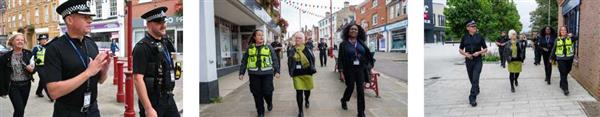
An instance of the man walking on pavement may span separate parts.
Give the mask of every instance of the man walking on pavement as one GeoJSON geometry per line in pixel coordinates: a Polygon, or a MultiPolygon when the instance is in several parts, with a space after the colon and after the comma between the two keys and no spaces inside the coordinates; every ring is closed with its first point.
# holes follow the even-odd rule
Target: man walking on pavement
{"type": "Polygon", "coordinates": [[[459,48],[459,53],[465,57],[465,63],[467,70],[468,75],[471,85],[472,85],[470,90],[469,101],[470,105],[474,107],[477,106],[476,97],[479,93],[479,80],[482,67],[482,55],[487,52],[487,48],[484,37],[477,32],[476,23],[473,19],[466,22],[466,26],[468,34],[463,36],[459,48]]]}
{"type": "Polygon", "coordinates": [[[135,45],[133,52],[133,70],[135,85],[139,101],[140,117],[180,117],[174,98],[173,90],[175,85],[175,82],[174,63],[170,53],[175,50],[172,44],[166,36],[166,24],[165,22],[167,7],[158,7],[143,14],[141,17],[147,21],[147,32],[144,38],[135,45]]]}
{"type": "MultiPolygon", "coordinates": [[[[497,42],[495,42],[498,47],[499,55],[501,56],[505,55],[503,54],[504,52],[504,46],[505,44],[508,40],[508,38],[505,31],[503,31],[502,30],[501,35],[496,41],[497,42]]],[[[506,59],[504,57],[500,57],[501,61],[501,65],[504,69],[505,67],[506,59]]]]}
{"type": "Polygon", "coordinates": [[[327,50],[327,45],[323,39],[321,39],[319,45],[318,43],[319,55],[320,61],[321,67],[322,67],[326,66],[327,62],[327,54],[326,56],[327,50]]]}
{"type": "Polygon", "coordinates": [[[47,45],[44,60],[44,66],[39,71],[42,82],[46,82],[48,92],[51,98],[55,99],[53,117],[101,117],[96,99],[98,94],[97,87],[99,83],[103,83],[106,79],[110,61],[108,51],[99,52],[97,45],[92,38],[85,36],[91,32],[92,16],[96,15],[91,11],[86,1],[82,0],[68,0],[57,7],[56,12],[62,16],[67,28],[67,32],[47,45]]]}
{"type": "MultiPolygon", "coordinates": [[[[44,64],[44,60],[45,52],[46,52],[45,47],[48,42],[48,35],[46,34],[40,34],[39,36],[38,34],[38,39],[39,45],[36,46],[33,50],[34,55],[35,69],[34,71],[39,71],[40,69],[44,64]]],[[[38,81],[38,86],[36,91],[36,95],[39,97],[44,97],[42,93],[42,90],[46,92],[46,95],[48,95],[48,93],[46,88],[45,87],[45,83],[40,81],[43,81],[41,80],[38,81]]],[[[48,96],[48,97],[52,103],[54,101],[48,96]]],[[[42,79],[42,77],[38,77],[41,79],[42,79]]]]}
{"type": "Polygon", "coordinates": [[[271,43],[271,45],[275,50],[275,54],[276,52],[278,59],[277,59],[278,61],[276,62],[280,63],[282,51],[283,50],[283,46],[279,41],[275,40],[275,41],[271,43]]]}

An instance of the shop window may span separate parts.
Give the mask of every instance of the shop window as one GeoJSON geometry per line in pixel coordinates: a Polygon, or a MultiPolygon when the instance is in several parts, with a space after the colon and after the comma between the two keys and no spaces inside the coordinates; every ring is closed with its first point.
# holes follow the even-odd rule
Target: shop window
{"type": "MultiPolygon", "coordinates": [[[[569,33],[572,33],[573,36],[579,37],[579,25],[580,11],[579,6],[577,6],[564,15],[564,23],[569,33]]],[[[575,46],[575,58],[574,63],[575,61],[576,63],[579,56],[578,48],[579,50],[579,41],[577,41],[574,46],[575,46]]]]}

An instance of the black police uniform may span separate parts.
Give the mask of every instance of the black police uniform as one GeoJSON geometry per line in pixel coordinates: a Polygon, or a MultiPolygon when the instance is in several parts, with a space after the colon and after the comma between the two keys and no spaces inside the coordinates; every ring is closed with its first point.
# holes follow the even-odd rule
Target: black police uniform
{"type": "MultiPolygon", "coordinates": [[[[98,48],[94,41],[89,37],[85,36],[82,40],[78,39],[70,38],[66,32],[64,35],[47,44],[45,58],[44,57],[45,65],[38,71],[41,77],[43,77],[42,82],[51,83],[70,79],[85,71],[90,60],[95,58],[99,53],[98,48]]],[[[98,117],[100,116],[96,101],[97,93],[97,86],[100,75],[95,75],[90,78],[80,86],[71,92],[57,99],[54,105],[54,111],[53,116],[58,117],[69,117],[73,116],[80,117],[98,117]],[[84,107],[84,98],[86,94],[90,94],[90,103],[89,107],[84,107]]]]}
{"type": "MultiPolygon", "coordinates": [[[[150,34],[146,33],[145,37],[136,44],[133,51],[133,74],[144,74],[144,81],[146,88],[147,94],[152,106],[160,117],[180,117],[174,98],[173,90],[175,85],[174,66],[174,61],[169,54],[175,50],[168,38],[164,37],[160,40],[153,38],[150,34]]],[[[165,7],[160,7],[144,14],[142,17],[148,21],[164,21],[164,12],[168,9],[165,7]]],[[[145,117],[145,110],[140,100],[139,102],[140,116],[145,117]]]]}
{"type": "MultiPolygon", "coordinates": [[[[34,59],[36,64],[35,69],[35,71],[39,71],[40,69],[43,65],[38,65],[38,63],[44,64],[43,63],[43,61],[39,60],[38,57],[37,52],[41,51],[45,51],[45,45],[40,45],[36,47],[33,50],[34,59]]],[[[38,82],[38,86],[36,91],[36,95],[39,97],[43,97],[42,92],[43,91],[45,92],[48,97],[52,101],[45,86],[46,83],[43,82],[42,83],[40,79],[40,82],[38,82]]],[[[38,41],[44,39],[48,40],[48,35],[46,34],[41,34],[39,35],[38,36],[38,41]]],[[[42,79],[41,77],[39,78],[42,79]]]]}
{"type": "MultiPolygon", "coordinates": [[[[69,34],[67,33],[47,44],[44,60],[44,66],[40,68],[39,75],[43,78],[41,82],[48,83],[56,82],[70,79],[80,74],[86,70],[91,59],[93,59],[97,56],[99,52],[98,48],[93,39],[89,37],[85,36],[81,39],[70,38],[69,34]]],[[[54,111],[53,116],[58,117],[99,117],[100,115],[96,101],[97,93],[97,86],[100,75],[96,74],[87,80],[77,88],[65,95],[57,99],[54,105],[54,111]]],[[[68,0],[57,7],[55,11],[64,18],[72,14],[77,14],[91,16],[96,16],[90,9],[85,0],[68,0]]]]}
{"type": "MultiPolygon", "coordinates": [[[[480,54],[479,56],[475,57],[472,58],[474,59],[465,59],[465,63],[467,70],[469,79],[472,86],[470,90],[470,92],[469,101],[472,103],[476,101],[476,97],[479,93],[479,80],[482,67],[482,58],[480,54]]],[[[472,54],[476,52],[481,51],[482,48],[487,48],[485,41],[485,39],[479,34],[477,33],[473,35],[468,34],[462,37],[460,45],[459,48],[464,50],[467,53],[472,54]]]]}

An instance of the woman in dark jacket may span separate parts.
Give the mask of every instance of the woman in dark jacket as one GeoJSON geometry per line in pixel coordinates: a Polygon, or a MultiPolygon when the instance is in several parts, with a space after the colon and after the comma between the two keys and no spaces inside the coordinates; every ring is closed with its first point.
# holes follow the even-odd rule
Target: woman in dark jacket
{"type": "Polygon", "coordinates": [[[512,30],[510,30],[508,34],[510,40],[506,42],[504,49],[504,53],[503,57],[508,61],[508,65],[509,77],[511,88],[511,92],[515,93],[515,89],[514,86],[518,86],[518,82],[517,80],[519,75],[522,70],[523,60],[524,62],[525,56],[526,42],[522,40],[518,39],[518,37],[516,31],[512,30]]]}
{"type": "MultiPolygon", "coordinates": [[[[10,37],[7,44],[13,49],[1,57],[0,58],[0,66],[3,72],[1,78],[4,82],[3,84],[8,86],[8,89],[2,91],[8,91],[8,94],[14,109],[13,117],[24,117],[24,111],[29,95],[31,87],[31,83],[33,80],[32,74],[34,73],[34,66],[30,62],[33,55],[31,51],[24,49],[26,42],[24,35],[20,34],[16,34],[10,37]]],[[[6,89],[6,86],[2,87],[6,89]]]]}
{"type": "Polygon", "coordinates": [[[341,73],[341,77],[345,79],[346,88],[343,96],[341,100],[342,108],[347,111],[347,106],[346,102],[349,101],[352,94],[352,91],[356,86],[357,98],[358,117],[365,117],[364,109],[365,111],[364,92],[364,83],[369,82],[369,74],[370,74],[374,64],[374,60],[372,55],[369,49],[364,42],[366,39],[366,35],[364,29],[360,25],[352,24],[344,28],[342,36],[343,41],[339,45],[340,47],[338,51],[338,68],[341,73]]]}
{"type": "Polygon", "coordinates": [[[303,96],[304,98],[306,108],[309,108],[309,100],[310,92],[313,88],[313,74],[316,73],[315,63],[315,59],[313,54],[309,47],[305,46],[305,35],[301,32],[296,32],[294,35],[295,42],[295,46],[288,51],[288,61],[289,73],[293,80],[294,87],[296,90],[296,98],[299,111],[298,117],[303,117],[303,110],[302,106],[303,102],[303,96]]]}
{"type": "MultiPolygon", "coordinates": [[[[539,31],[538,36],[536,42],[536,46],[535,48],[542,56],[545,72],[545,80],[549,86],[551,84],[551,80],[550,79],[552,72],[552,65],[550,60],[551,50],[557,37],[557,34],[555,30],[548,26],[545,27],[539,31]]],[[[539,64],[539,61],[535,61],[538,62],[539,64]]]]}

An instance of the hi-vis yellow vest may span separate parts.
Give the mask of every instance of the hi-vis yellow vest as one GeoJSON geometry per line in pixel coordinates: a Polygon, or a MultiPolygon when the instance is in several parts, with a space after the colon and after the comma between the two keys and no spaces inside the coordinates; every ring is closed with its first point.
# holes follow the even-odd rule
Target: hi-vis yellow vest
{"type": "Polygon", "coordinates": [[[270,48],[266,47],[268,46],[263,46],[260,48],[254,47],[256,46],[251,45],[251,46],[248,50],[247,68],[248,68],[249,71],[258,71],[259,69],[259,68],[263,71],[272,69],[271,53],[270,48]],[[257,65],[258,60],[262,61],[261,62],[260,66],[257,65]],[[258,51],[260,51],[260,55],[258,55],[258,51]]]}
{"type": "Polygon", "coordinates": [[[572,57],[574,55],[573,44],[573,43],[570,37],[566,37],[568,38],[562,39],[557,40],[556,45],[555,55],[558,57],[572,57]]]}
{"type": "Polygon", "coordinates": [[[37,47],[38,49],[36,53],[36,57],[35,64],[37,66],[43,66],[44,64],[45,48],[41,47],[37,47]]]}

